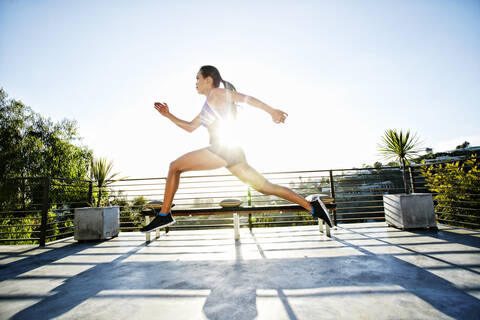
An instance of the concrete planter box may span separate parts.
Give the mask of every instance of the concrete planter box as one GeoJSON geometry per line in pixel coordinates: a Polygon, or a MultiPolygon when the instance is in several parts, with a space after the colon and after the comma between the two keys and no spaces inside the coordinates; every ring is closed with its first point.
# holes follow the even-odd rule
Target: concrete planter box
{"type": "Polygon", "coordinates": [[[76,208],[74,218],[74,240],[103,240],[109,238],[118,236],[119,230],[119,207],[90,207],[86,208],[76,208]]]}
{"type": "Polygon", "coordinates": [[[411,194],[401,194],[383,195],[383,199],[385,212],[385,217],[387,224],[401,229],[420,228],[437,228],[432,195],[427,193],[415,193],[411,194]]]}

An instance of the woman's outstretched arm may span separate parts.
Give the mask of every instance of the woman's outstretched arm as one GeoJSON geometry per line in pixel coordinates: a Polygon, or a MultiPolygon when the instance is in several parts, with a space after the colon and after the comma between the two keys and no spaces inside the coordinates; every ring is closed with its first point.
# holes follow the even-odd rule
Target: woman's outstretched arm
{"type": "Polygon", "coordinates": [[[271,115],[272,119],[275,123],[284,123],[288,114],[281,110],[273,108],[265,103],[253,97],[237,92],[224,89],[215,89],[214,93],[211,99],[214,100],[218,99],[218,95],[223,95],[222,99],[232,99],[233,102],[238,103],[245,103],[257,108],[263,110],[271,115]],[[228,98],[227,95],[232,95],[228,98]]]}
{"type": "Polygon", "coordinates": [[[253,97],[239,93],[234,93],[234,99],[235,103],[235,96],[242,100],[237,102],[242,102],[243,102],[255,107],[256,107],[265,111],[271,115],[272,119],[275,123],[284,123],[288,115],[287,113],[281,110],[273,108],[259,100],[253,97]]]}
{"type": "Polygon", "coordinates": [[[169,119],[178,126],[183,129],[189,132],[191,132],[198,128],[201,124],[199,115],[189,122],[178,118],[172,114],[170,112],[167,104],[163,103],[155,102],[154,105],[155,108],[160,114],[169,119]]]}

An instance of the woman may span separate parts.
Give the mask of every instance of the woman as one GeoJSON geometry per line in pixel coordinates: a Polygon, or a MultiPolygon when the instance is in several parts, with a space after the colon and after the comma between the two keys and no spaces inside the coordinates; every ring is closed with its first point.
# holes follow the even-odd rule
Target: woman
{"type": "Polygon", "coordinates": [[[167,177],[163,205],[160,213],[151,223],[141,229],[142,233],[165,227],[175,223],[170,211],[173,198],[178,188],[181,173],[189,171],[204,170],[210,170],[225,167],[235,176],[258,191],[268,195],[274,195],[298,204],[311,213],[313,217],[323,219],[332,227],[331,218],[324,204],[319,199],[310,202],[288,188],[271,183],[247,163],[244,153],[241,147],[225,139],[226,134],[223,129],[230,126],[224,124],[235,118],[236,104],[243,103],[256,107],[269,113],[275,123],[283,123],[288,115],[282,111],[271,107],[255,98],[237,92],[232,84],[222,79],[218,70],[212,66],[202,66],[197,74],[196,88],[198,93],[206,96],[206,100],[200,113],[190,122],[179,119],[170,112],[167,104],[157,102],[153,105],[159,113],[186,131],[191,132],[204,125],[208,130],[210,135],[210,146],[202,149],[187,153],[171,163],[167,177]],[[219,88],[221,82],[225,88],[219,88]]]}

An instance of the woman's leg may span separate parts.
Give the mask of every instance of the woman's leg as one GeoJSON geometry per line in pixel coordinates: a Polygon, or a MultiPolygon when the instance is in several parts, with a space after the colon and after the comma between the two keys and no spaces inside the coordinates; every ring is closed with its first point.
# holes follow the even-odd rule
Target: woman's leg
{"type": "Polygon", "coordinates": [[[275,195],[284,199],[298,204],[303,207],[310,212],[312,208],[311,204],[305,199],[290,189],[276,184],[272,184],[253,168],[247,163],[241,163],[228,168],[231,173],[240,179],[240,180],[254,188],[256,190],[264,194],[271,195],[275,195]]]}
{"type": "Polygon", "coordinates": [[[164,199],[161,211],[161,213],[167,213],[170,211],[172,202],[175,194],[178,189],[180,177],[181,173],[189,171],[208,170],[212,170],[226,166],[226,161],[205,148],[191,152],[190,152],[180,157],[171,163],[169,168],[164,195],[164,199]]]}

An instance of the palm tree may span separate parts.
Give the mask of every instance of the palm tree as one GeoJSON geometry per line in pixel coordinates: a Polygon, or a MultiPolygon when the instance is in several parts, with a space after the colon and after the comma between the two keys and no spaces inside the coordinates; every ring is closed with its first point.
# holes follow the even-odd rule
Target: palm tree
{"type": "Polygon", "coordinates": [[[120,178],[114,179],[119,173],[110,173],[113,167],[112,160],[107,165],[107,161],[105,158],[93,159],[92,157],[91,164],[91,177],[95,182],[95,183],[98,188],[98,196],[97,207],[99,207],[102,196],[102,191],[108,186],[115,182],[127,178],[125,177],[120,178]]]}
{"type": "Polygon", "coordinates": [[[407,182],[406,167],[410,160],[420,152],[420,147],[422,143],[419,139],[416,134],[411,135],[408,129],[405,134],[401,129],[397,131],[395,128],[386,130],[382,139],[382,143],[378,145],[379,150],[385,159],[399,161],[402,169],[405,193],[409,194],[409,190],[407,182]]]}

